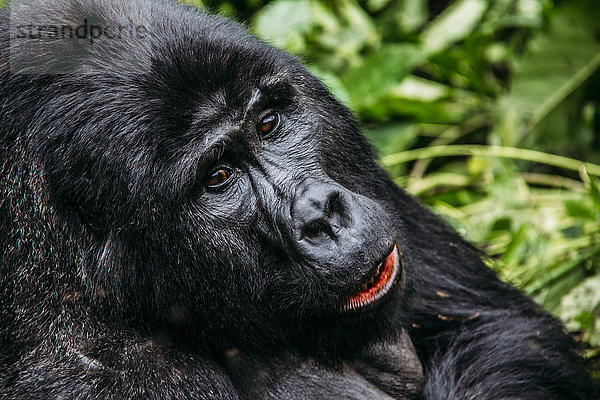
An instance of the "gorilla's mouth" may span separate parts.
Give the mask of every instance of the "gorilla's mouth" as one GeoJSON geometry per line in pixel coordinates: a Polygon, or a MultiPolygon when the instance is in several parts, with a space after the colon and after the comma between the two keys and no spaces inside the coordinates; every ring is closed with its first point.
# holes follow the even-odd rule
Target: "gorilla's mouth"
{"type": "Polygon", "coordinates": [[[399,252],[395,244],[392,251],[386,256],[384,260],[380,262],[362,284],[358,293],[350,295],[345,301],[341,308],[343,312],[354,311],[375,304],[389,293],[401,277],[401,264],[399,252]]]}

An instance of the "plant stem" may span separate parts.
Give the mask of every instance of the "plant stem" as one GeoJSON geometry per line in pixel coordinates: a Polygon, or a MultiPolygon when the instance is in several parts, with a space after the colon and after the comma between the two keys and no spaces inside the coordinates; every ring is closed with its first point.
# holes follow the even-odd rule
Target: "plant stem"
{"type": "Polygon", "coordinates": [[[567,157],[528,149],[500,146],[472,145],[443,145],[416,149],[390,155],[383,157],[381,161],[383,165],[390,166],[409,161],[431,158],[454,156],[475,156],[494,157],[516,159],[541,163],[569,170],[578,171],[584,166],[591,175],[600,176],[600,165],[585,162],[567,157]]]}

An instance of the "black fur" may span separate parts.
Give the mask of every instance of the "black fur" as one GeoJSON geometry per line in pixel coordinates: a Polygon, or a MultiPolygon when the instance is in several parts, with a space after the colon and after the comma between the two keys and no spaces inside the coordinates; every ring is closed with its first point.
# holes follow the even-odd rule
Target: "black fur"
{"type": "Polygon", "coordinates": [[[471,246],[398,187],[378,167],[350,112],[292,57],[260,42],[234,23],[181,6],[154,0],[14,1],[10,16],[2,15],[0,61],[0,399],[172,398],[177,399],[298,398],[418,398],[421,390],[420,368],[404,332],[408,331],[424,370],[424,399],[595,399],[593,386],[561,325],[519,292],[496,279],[471,246]],[[403,280],[376,308],[341,314],[340,306],[395,243],[402,250],[403,280]],[[53,27],[135,27],[119,38],[55,39],[53,27]],[[230,169],[234,176],[220,189],[206,189],[207,176],[219,165],[230,169]],[[280,125],[270,135],[260,135],[255,123],[268,111],[280,114],[280,125]],[[29,30],[35,37],[18,37],[29,30]]]}

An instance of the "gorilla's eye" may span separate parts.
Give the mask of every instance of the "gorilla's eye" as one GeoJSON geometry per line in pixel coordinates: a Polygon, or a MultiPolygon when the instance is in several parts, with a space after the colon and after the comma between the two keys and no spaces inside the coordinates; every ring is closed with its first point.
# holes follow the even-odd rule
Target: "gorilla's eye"
{"type": "Polygon", "coordinates": [[[268,134],[277,128],[279,124],[279,115],[276,113],[270,113],[260,119],[257,127],[260,134],[264,135],[268,134]]]}
{"type": "Polygon", "coordinates": [[[229,180],[233,174],[233,170],[225,166],[219,166],[211,172],[205,182],[206,186],[213,189],[219,188],[226,184],[229,180]]]}

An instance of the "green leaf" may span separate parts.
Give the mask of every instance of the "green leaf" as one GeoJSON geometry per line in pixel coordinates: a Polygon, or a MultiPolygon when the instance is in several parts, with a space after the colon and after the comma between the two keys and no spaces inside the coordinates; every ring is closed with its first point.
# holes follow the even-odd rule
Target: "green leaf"
{"type": "Polygon", "coordinates": [[[369,12],[374,13],[379,11],[387,6],[391,1],[392,0],[367,0],[366,5],[369,12]]]}
{"type": "Polygon", "coordinates": [[[503,261],[507,264],[515,264],[521,261],[521,257],[525,249],[529,232],[525,226],[521,226],[517,231],[512,234],[512,237],[503,256],[503,261]]]}
{"type": "Polygon", "coordinates": [[[440,100],[450,95],[451,87],[429,80],[413,76],[407,76],[400,84],[392,88],[390,93],[393,97],[425,102],[431,102],[440,100]]]}
{"type": "Polygon", "coordinates": [[[418,46],[410,44],[390,44],[384,46],[355,67],[349,69],[343,76],[343,81],[350,92],[352,98],[352,102],[359,110],[370,107],[397,85],[418,65],[425,60],[425,56],[418,46]]]}
{"type": "Polygon", "coordinates": [[[397,122],[395,123],[379,125],[376,129],[367,130],[365,134],[371,141],[381,156],[404,150],[412,144],[417,137],[419,131],[419,127],[416,123],[402,122],[397,122]]]}
{"type": "Polygon", "coordinates": [[[600,345],[600,314],[598,313],[600,306],[600,276],[595,276],[587,279],[582,282],[562,299],[559,310],[560,317],[565,323],[569,331],[584,331],[587,341],[596,346],[600,345]]]}
{"type": "Polygon", "coordinates": [[[561,300],[576,286],[587,276],[583,268],[574,268],[562,274],[559,279],[557,279],[550,283],[545,285],[534,297],[535,300],[547,309],[553,312],[557,312],[560,306],[561,300]]]}
{"type": "Polygon", "coordinates": [[[475,28],[483,16],[487,8],[487,2],[484,0],[458,0],[448,8],[429,25],[422,35],[422,41],[424,49],[427,54],[431,54],[443,51],[455,43],[462,40],[470,34],[475,28]]]}
{"type": "Polygon", "coordinates": [[[597,179],[588,172],[586,171],[589,182],[590,187],[589,190],[594,206],[598,212],[599,210],[600,212],[600,186],[597,179]]]}
{"type": "Polygon", "coordinates": [[[342,1],[338,1],[339,7],[339,13],[343,20],[347,22],[349,30],[354,34],[360,35],[363,44],[375,44],[378,40],[378,35],[374,25],[369,15],[353,0],[346,0],[342,1]]]}
{"type": "Polygon", "coordinates": [[[401,3],[399,16],[399,23],[406,32],[413,32],[422,26],[427,20],[428,15],[427,10],[427,1],[423,0],[405,0],[401,3]]]}
{"type": "Polygon", "coordinates": [[[595,257],[600,253],[600,247],[597,247],[587,250],[573,259],[563,264],[560,264],[545,276],[544,277],[540,277],[538,281],[534,282],[525,289],[528,294],[532,294],[539,291],[545,287],[551,286],[553,282],[561,279],[567,276],[579,267],[582,263],[595,257]]]}
{"type": "Polygon", "coordinates": [[[309,0],[278,0],[270,3],[259,11],[254,20],[254,30],[261,37],[273,45],[294,52],[299,52],[305,48],[304,36],[312,30],[317,22],[315,18],[315,8],[319,4],[309,0]]]}
{"type": "Polygon", "coordinates": [[[502,119],[511,118],[513,122],[505,128],[517,133],[507,145],[514,145],[527,136],[531,143],[541,143],[547,150],[563,151],[573,146],[589,146],[585,139],[579,137],[579,128],[581,124],[582,94],[579,90],[600,68],[600,42],[594,35],[594,30],[600,29],[600,23],[595,19],[595,27],[586,22],[585,14],[593,14],[600,15],[600,3],[588,1],[570,3],[567,7],[558,10],[551,20],[548,31],[536,34],[530,42],[525,56],[515,61],[510,94],[500,101],[501,107],[499,111],[502,119]]]}
{"type": "Polygon", "coordinates": [[[585,219],[595,221],[596,219],[596,213],[585,201],[577,199],[567,199],[564,204],[568,215],[575,218],[585,219]]]}

